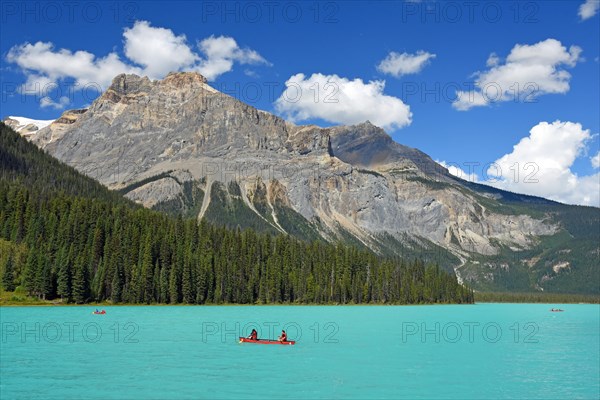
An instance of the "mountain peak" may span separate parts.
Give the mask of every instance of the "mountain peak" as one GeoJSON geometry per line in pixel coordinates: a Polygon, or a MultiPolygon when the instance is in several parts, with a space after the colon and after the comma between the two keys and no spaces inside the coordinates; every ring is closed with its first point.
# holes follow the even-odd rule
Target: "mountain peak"
{"type": "Polygon", "coordinates": [[[103,96],[114,102],[118,102],[122,96],[145,94],[151,92],[153,88],[162,87],[179,90],[182,89],[189,89],[200,88],[213,93],[218,92],[207,84],[207,79],[202,75],[196,72],[170,72],[164,79],[153,81],[146,76],[142,77],[135,74],[120,74],[115,77],[108,89],[104,92],[103,96]]]}
{"type": "Polygon", "coordinates": [[[124,95],[143,91],[147,91],[150,87],[152,83],[150,79],[147,76],[141,77],[135,74],[124,74],[124,73],[116,76],[109,87],[103,95],[110,93],[114,93],[120,95],[124,95]]]}
{"type": "Polygon", "coordinates": [[[194,83],[198,82],[206,84],[208,80],[204,76],[199,73],[195,72],[170,72],[161,82],[185,82],[194,83]]]}

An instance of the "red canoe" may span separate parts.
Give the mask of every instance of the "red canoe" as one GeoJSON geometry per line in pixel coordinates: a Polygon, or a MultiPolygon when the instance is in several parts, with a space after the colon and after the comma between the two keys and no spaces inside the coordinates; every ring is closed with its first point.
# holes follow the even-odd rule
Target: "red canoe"
{"type": "Polygon", "coordinates": [[[261,344],[282,345],[294,345],[296,341],[282,341],[274,340],[256,339],[258,340],[251,339],[244,337],[240,337],[239,340],[240,343],[248,343],[261,344]]]}

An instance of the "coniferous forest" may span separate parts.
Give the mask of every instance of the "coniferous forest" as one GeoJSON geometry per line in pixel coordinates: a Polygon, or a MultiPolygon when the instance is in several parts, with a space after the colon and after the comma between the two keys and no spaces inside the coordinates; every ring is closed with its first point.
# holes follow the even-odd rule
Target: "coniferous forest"
{"type": "Polygon", "coordinates": [[[401,304],[424,303],[473,303],[473,291],[457,283],[456,278],[434,265],[425,265],[419,260],[383,259],[370,252],[340,244],[334,245],[318,241],[306,242],[284,235],[275,236],[248,230],[230,230],[193,219],[175,218],[138,206],[49,156],[1,123],[0,128],[0,251],[1,284],[7,292],[19,287],[32,295],[44,299],[60,298],[67,302],[81,303],[107,301],[130,303],[186,303],[190,304],[223,303],[378,303],[401,304]]]}

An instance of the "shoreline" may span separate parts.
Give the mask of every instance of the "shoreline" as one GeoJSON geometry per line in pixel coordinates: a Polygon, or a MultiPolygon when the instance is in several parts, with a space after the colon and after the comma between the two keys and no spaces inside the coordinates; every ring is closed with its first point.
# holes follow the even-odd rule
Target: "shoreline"
{"type": "Polygon", "coordinates": [[[37,299],[20,293],[16,296],[11,292],[0,292],[0,307],[66,307],[86,307],[95,308],[128,306],[133,307],[154,306],[158,307],[181,306],[187,307],[196,306],[221,307],[238,306],[256,306],[260,307],[269,306],[326,306],[330,307],[349,306],[375,307],[404,306],[438,306],[492,304],[545,304],[549,305],[568,304],[600,304],[600,295],[570,294],[543,294],[499,292],[475,292],[475,301],[471,303],[409,303],[405,304],[399,303],[251,303],[218,303],[190,304],[180,303],[176,304],[162,303],[143,304],[139,303],[112,303],[111,301],[95,302],[80,304],[64,302],[60,299],[46,300],[37,299]]]}
{"type": "Polygon", "coordinates": [[[334,307],[388,307],[411,306],[472,306],[478,303],[466,304],[468,303],[433,303],[411,304],[330,304],[326,303],[320,304],[313,303],[309,304],[281,303],[265,304],[245,304],[241,303],[207,304],[162,304],[158,303],[154,304],[123,303],[115,304],[97,303],[75,304],[12,304],[4,304],[0,303],[0,307],[96,307],[100,308],[105,307],[121,307],[125,306],[134,307],[229,307],[233,306],[240,307],[256,307],[275,306],[306,307],[304,306],[313,307],[319,306],[334,307]]]}
{"type": "Polygon", "coordinates": [[[516,302],[506,301],[502,302],[496,301],[488,301],[476,302],[471,304],[447,303],[402,304],[290,304],[281,303],[267,304],[139,304],[135,303],[109,304],[96,304],[92,303],[86,304],[0,304],[0,308],[5,307],[12,307],[16,308],[23,307],[78,307],[99,308],[99,309],[111,307],[411,307],[434,306],[473,306],[491,304],[525,304],[554,305],[600,305],[600,299],[599,302],[516,302]]]}

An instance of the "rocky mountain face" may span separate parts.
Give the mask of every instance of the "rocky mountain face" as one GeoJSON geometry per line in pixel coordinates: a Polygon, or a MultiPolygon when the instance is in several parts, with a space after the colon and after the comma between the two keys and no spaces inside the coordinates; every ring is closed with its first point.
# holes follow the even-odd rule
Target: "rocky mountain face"
{"type": "MultiPolygon", "coordinates": [[[[167,212],[202,218],[230,226],[250,227],[275,233],[288,233],[308,240],[319,239],[350,242],[386,255],[419,256],[455,270],[459,277],[483,288],[518,290],[551,287],[578,268],[568,256],[548,263],[542,254],[549,239],[568,234],[554,202],[513,194],[463,181],[454,177],[423,152],[396,143],[381,129],[367,122],[358,125],[327,128],[294,125],[274,115],[258,110],[212,88],[201,75],[194,73],[173,73],[158,82],[134,75],[118,75],[108,90],[87,109],[67,111],[55,122],[28,137],[52,155],[147,207],[167,212]],[[525,277],[514,284],[506,275],[511,270],[525,272],[525,277]]],[[[597,274],[597,270],[584,265],[583,270],[597,274]]],[[[591,211],[592,218],[597,218],[596,208],[591,211]]]]}

